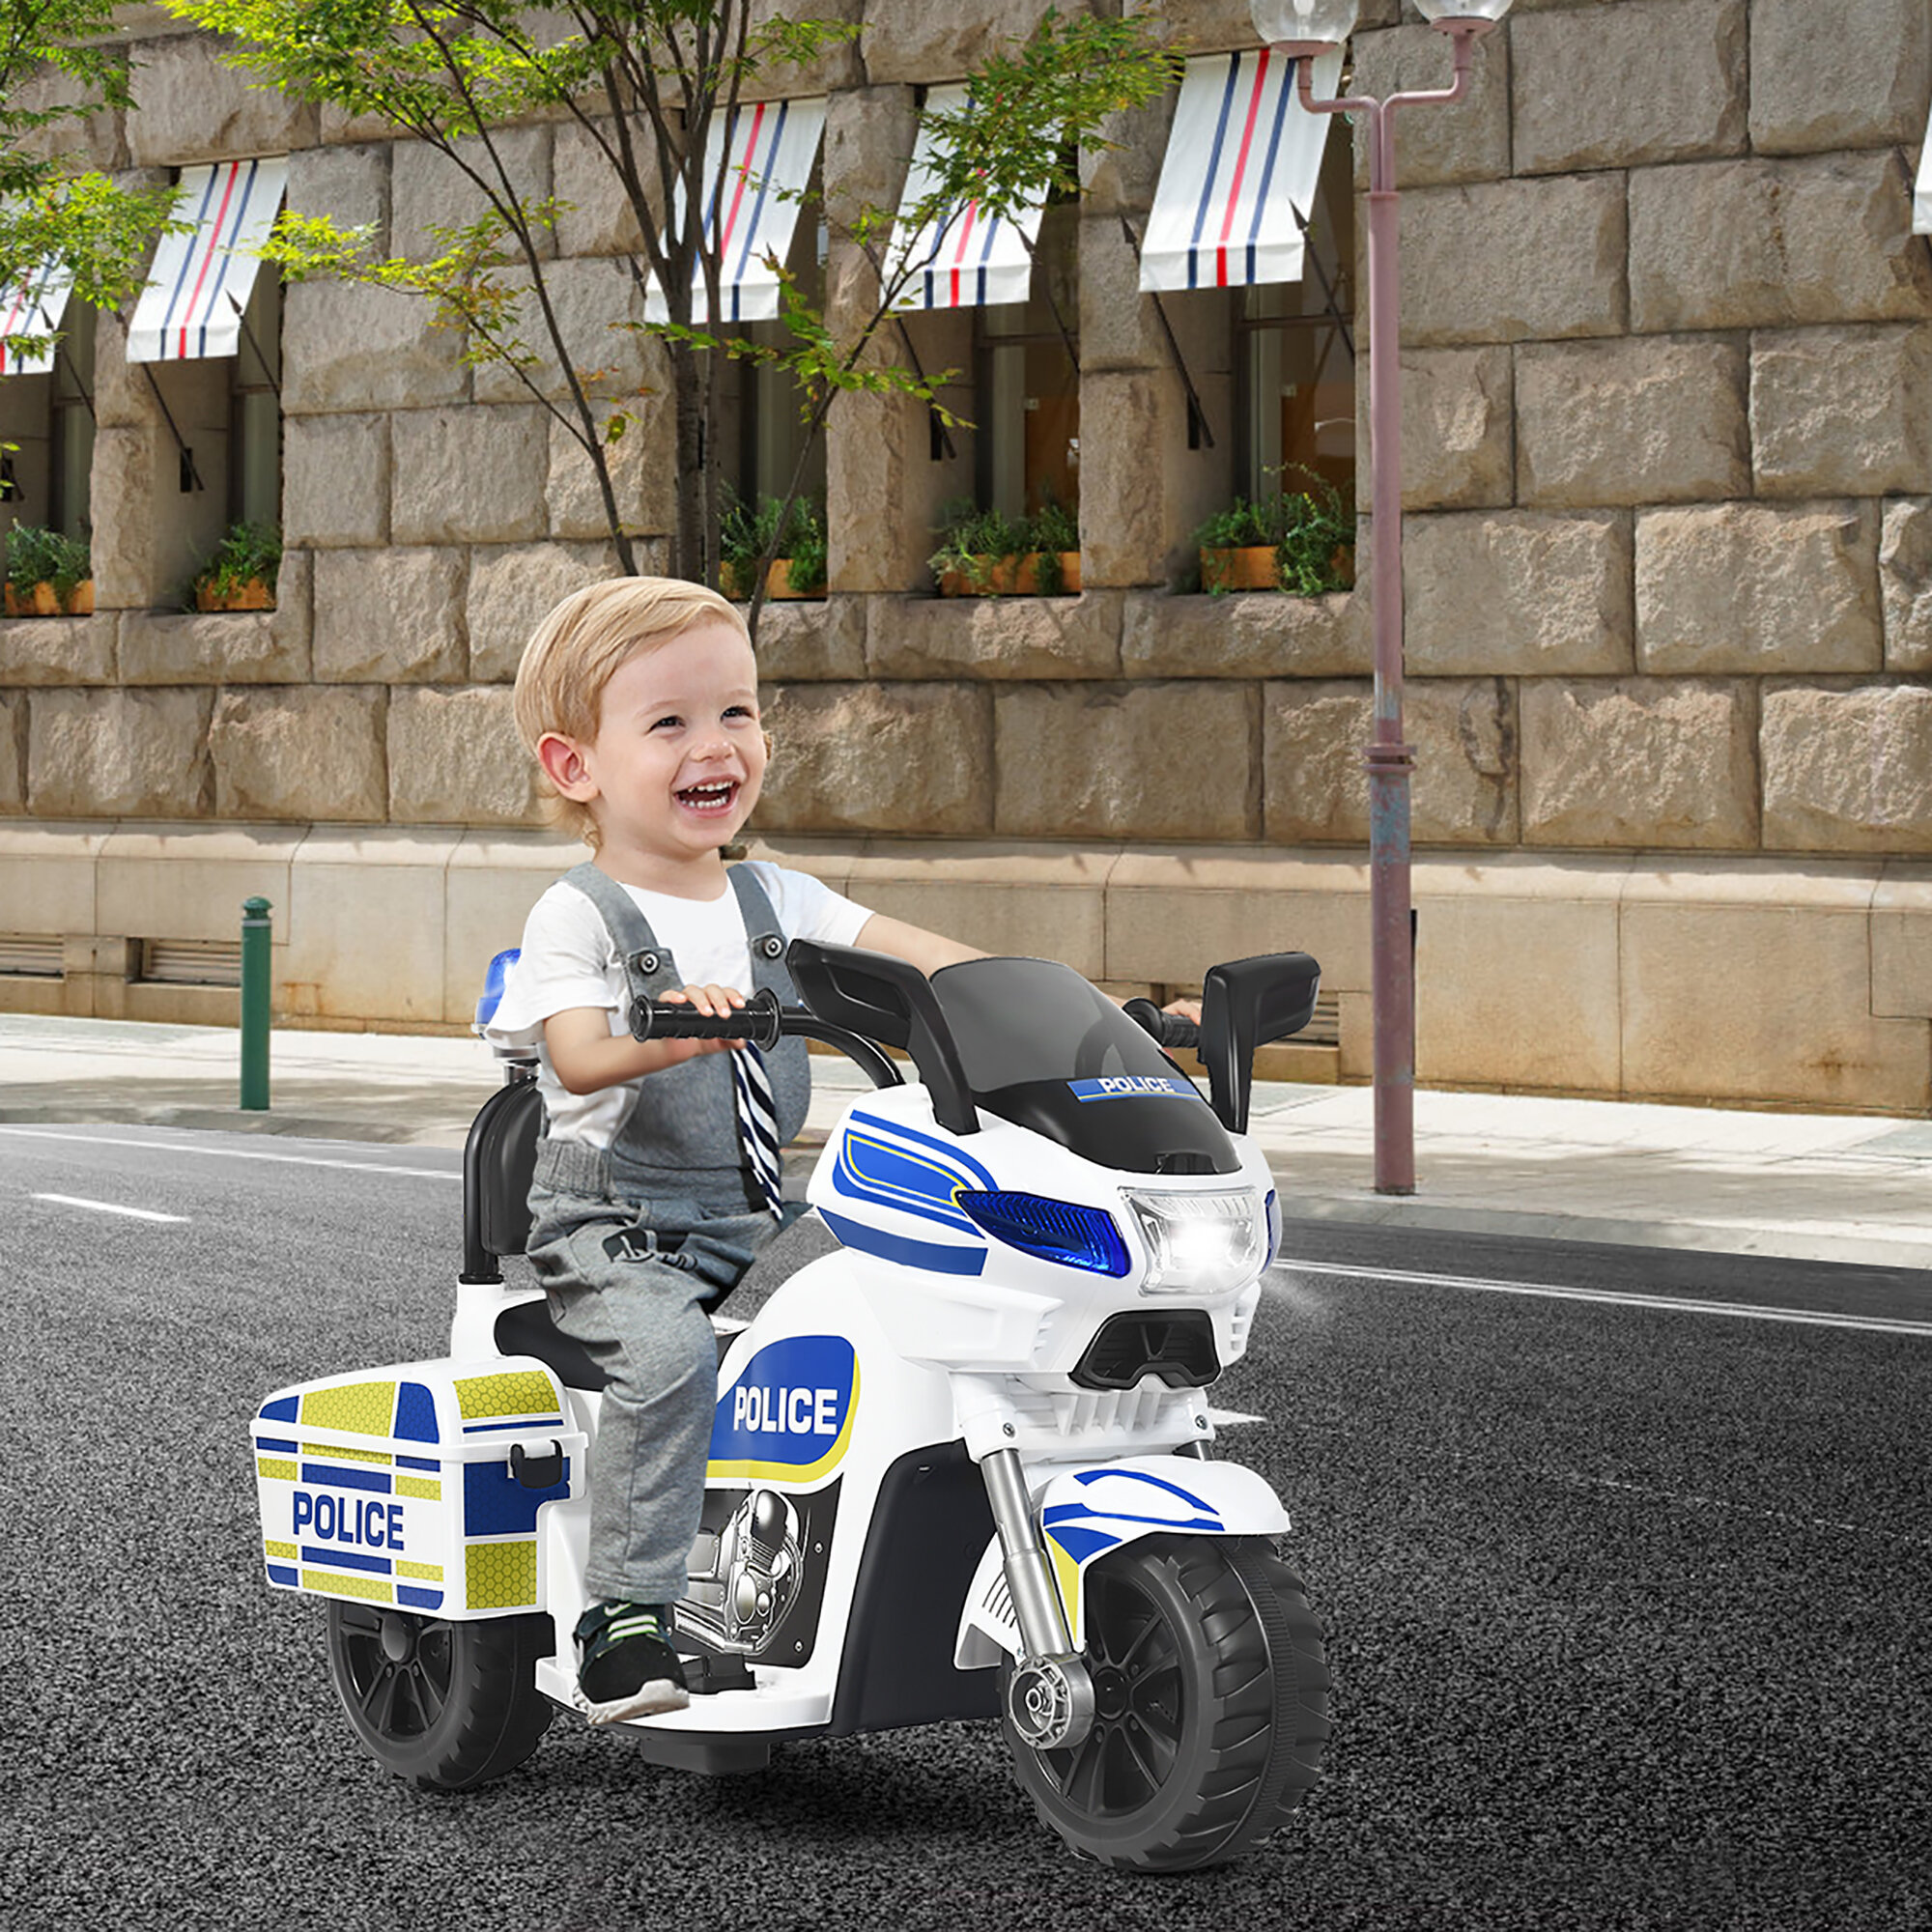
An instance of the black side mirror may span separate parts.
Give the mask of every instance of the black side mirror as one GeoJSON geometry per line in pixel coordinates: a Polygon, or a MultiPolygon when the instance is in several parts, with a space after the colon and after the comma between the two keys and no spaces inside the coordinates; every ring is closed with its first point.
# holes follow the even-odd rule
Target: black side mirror
{"type": "Polygon", "coordinates": [[[1199,1051],[1209,1076],[1211,1103],[1216,1116],[1231,1132],[1246,1132],[1254,1053],[1258,1046],[1290,1036],[1305,1027],[1313,1015],[1320,980],[1320,963],[1304,952],[1255,956],[1211,967],[1205,980],[1199,1051]]]}
{"type": "Polygon", "coordinates": [[[931,1097],[935,1121],[952,1132],[966,1135],[978,1131],[978,1116],[955,1042],[926,977],[907,961],[876,952],[794,939],[786,952],[786,966],[807,1007],[820,1020],[909,1054],[931,1097]]]}

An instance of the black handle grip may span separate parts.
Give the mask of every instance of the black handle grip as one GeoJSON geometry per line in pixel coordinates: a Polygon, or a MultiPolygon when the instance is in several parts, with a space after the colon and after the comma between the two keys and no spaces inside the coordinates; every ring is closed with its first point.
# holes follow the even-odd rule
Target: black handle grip
{"type": "Polygon", "coordinates": [[[1124,1003],[1123,1010],[1163,1048],[1192,1049],[1198,1045],[1199,1029],[1197,1023],[1183,1015],[1164,1012],[1146,998],[1135,998],[1124,1003]]]}
{"type": "Polygon", "coordinates": [[[689,1003],[643,1000],[633,1002],[629,1016],[630,1032],[635,1039],[748,1039],[768,1050],[777,1044],[781,1031],[781,1004],[776,993],[767,987],[753,994],[743,1009],[723,1016],[698,1013],[689,1003]]]}

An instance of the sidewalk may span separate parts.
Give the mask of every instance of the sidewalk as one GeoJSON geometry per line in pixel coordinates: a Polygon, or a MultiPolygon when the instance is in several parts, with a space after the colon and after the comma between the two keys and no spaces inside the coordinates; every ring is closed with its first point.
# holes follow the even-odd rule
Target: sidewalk
{"type": "MultiPolygon", "coordinates": [[[[1417,1194],[1405,1200],[1373,1193],[1373,1096],[1367,1088],[1262,1084],[1254,1091],[1250,1125],[1276,1174],[1287,1217],[1355,1222],[1932,1268],[1932,1121],[1754,1112],[1425,1091],[1416,1094],[1417,1194]]],[[[0,1122],[135,1122],[460,1148],[472,1114],[501,1078],[487,1049],[469,1038],[285,1031],[272,1036],[270,1113],[238,1111],[239,1037],[232,1030],[0,1014],[0,1122]]],[[[807,1131],[787,1165],[808,1163],[863,1078],[841,1059],[814,1057],[815,1094],[807,1131]]]]}

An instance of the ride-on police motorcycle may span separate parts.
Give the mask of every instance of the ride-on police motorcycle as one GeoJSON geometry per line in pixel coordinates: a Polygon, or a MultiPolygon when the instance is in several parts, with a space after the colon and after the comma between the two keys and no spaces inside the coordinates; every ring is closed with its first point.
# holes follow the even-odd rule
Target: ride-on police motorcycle
{"type": "MultiPolygon", "coordinates": [[[[845,1109],[810,1179],[808,1198],[840,1246],[782,1280],[748,1325],[724,1322],[705,1509],[674,1623],[693,1694],[688,1708],[617,1725],[656,1763],[715,1774],[757,1768],[783,1740],[995,1716],[1038,1815],[1076,1850],[1120,1866],[1174,1870],[1230,1860],[1277,1827],[1313,1782],[1329,1726],[1321,1632],[1278,1547],[1290,1518],[1261,1476],[1211,1455],[1207,1387],[1244,1351],[1280,1225],[1268,1168],[1245,1133],[1252,1051],[1307,1024],[1320,971],[1305,953],[1237,960],[1207,975],[1199,1040],[1212,1106],[1150,1035],[1179,1044],[1194,1030],[1140,1001],[1119,1009],[1068,968],[1027,958],[971,959],[931,977],[882,954],[797,941],[786,958],[803,1008],[761,994],[728,1019],[641,1001],[630,1017],[637,1037],[804,1036],[845,1051],[875,1082],[845,1109]],[[910,1055],[912,1085],[882,1046],[910,1055]]],[[[502,1775],[530,1755],[558,1707],[570,1711],[589,1510],[584,1469],[603,1377],[554,1326],[527,1270],[506,1283],[497,1258],[522,1253],[539,1101],[524,1067],[478,1113],[465,1155],[465,1259],[447,1357],[311,1381],[269,1398],[252,1428],[269,1582],[327,1599],[329,1669],[355,1730],[379,1761],[428,1787],[458,1790],[502,1775]]]]}

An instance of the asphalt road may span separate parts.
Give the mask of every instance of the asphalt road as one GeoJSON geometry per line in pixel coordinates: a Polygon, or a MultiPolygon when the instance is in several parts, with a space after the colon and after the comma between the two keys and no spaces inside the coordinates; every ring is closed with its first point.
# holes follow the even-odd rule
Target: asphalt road
{"type": "Polygon", "coordinates": [[[125,1128],[0,1129],[7,1319],[0,1325],[0,1520],[9,1547],[0,1627],[0,1914],[23,1927],[611,1928],[619,1927],[1163,1928],[1907,1928],[1932,1925],[1931,1483],[1922,1434],[1932,1407],[1932,1286],[1924,1276],[1334,1229],[1293,1229],[1247,1359],[1222,1380],[1216,1403],[1264,1419],[1224,1432],[1221,1450],[1261,1469],[1293,1508],[1295,1550],[1330,1636],[1339,1721],[1323,1777],[1288,1831],[1235,1867],[1151,1882],[1076,1862],[1032,1820],[990,1725],[788,1746],[762,1775],[714,1781],[660,1770],[560,1718],[533,1759],[502,1783],[456,1800],[410,1791],[357,1753],[325,1677],[320,1608],[262,1584],[245,1426],[263,1393],[308,1376],[440,1352],[456,1256],[456,1154],[125,1128]]]}

